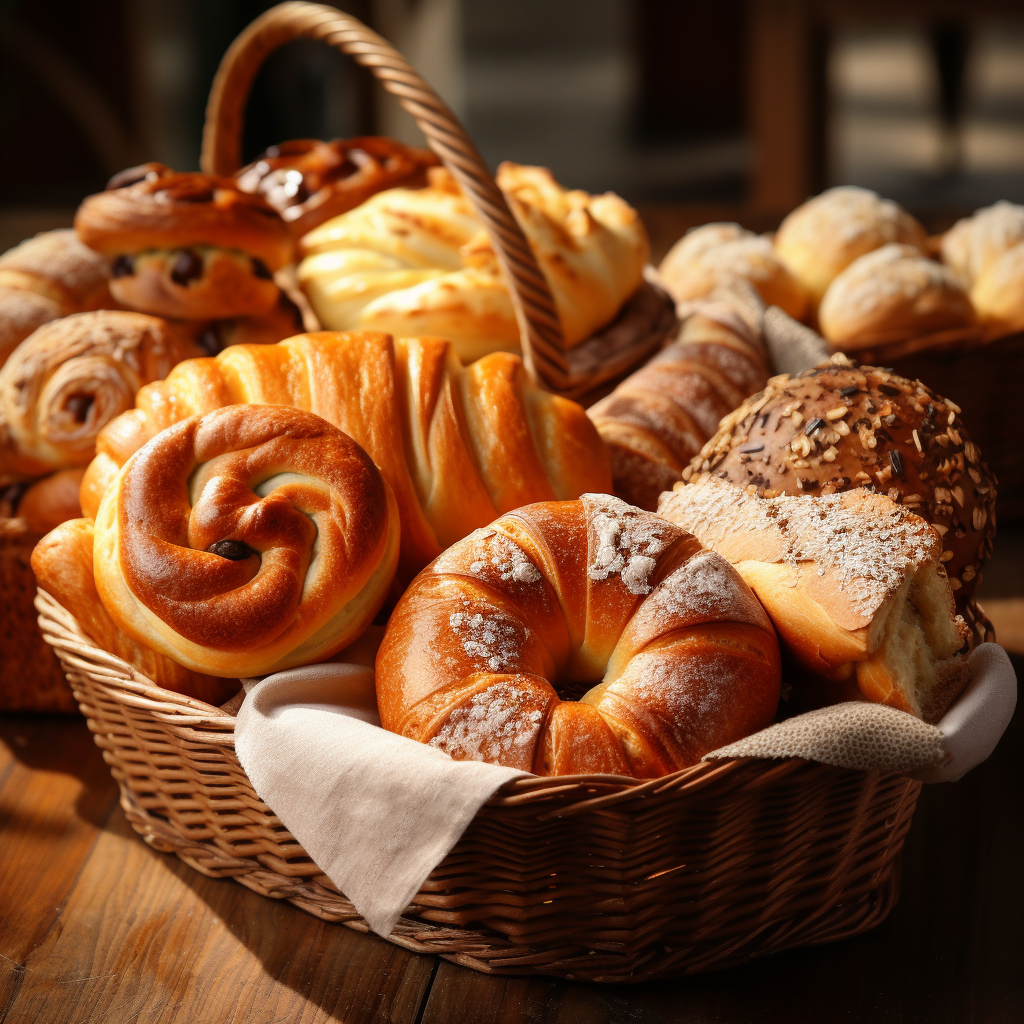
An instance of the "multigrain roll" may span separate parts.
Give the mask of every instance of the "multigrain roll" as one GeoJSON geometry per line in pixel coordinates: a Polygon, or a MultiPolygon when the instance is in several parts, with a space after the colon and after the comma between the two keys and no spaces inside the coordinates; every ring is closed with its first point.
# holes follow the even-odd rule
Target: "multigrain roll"
{"type": "Polygon", "coordinates": [[[884,369],[859,365],[838,354],[830,364],[797,375],[774,377],[763,391],[749,399],[723,420],[720,429],[683,473],[684,481],[716,476],[764,497],[786,494],[825,495],[861,487],[881,493],[928,521],[940,533],[944,545],[940,557],[961,610],[980,582],[982,565],[991,552],[995,528],[996,482],[960,419],[958,405],[933,393],[919,381],[910,381],[884,369]]]}
{"type": "Polygon", "coordinates": [[[231,678],[255,676],[328,658],[356,638],[372,620],[388,593],[398,560],[399,518],[393,493],[365,452],[347,435],[312,413],[284,407],[235,405],[180,422],[157,435],[127,462],[101,504],[95,523],[95,580],[102,603],[118,628],[138,642],[196,672],[231,678]]]}
{"type": "Polygon", "coordinates": [[[691,535],[656,516],[606,495],[588,494],[577,501],[533,504],[512,512],[454,545],[419,575],[393,612],[375,664],[378,701],[383,727],[445,751],[455,759],[482,760],[545,775],[603,773],[650,778],[688,767],[709,751],[770,725],[780,696],[778,643],[762,608],[725,559],[704,549],[691,535]]]}
{"type": "Polygon", "coordinates": [[[413,188],[426,185],[426,168],[439,165],[438,158],[428,150],[409,146],[387,137],[357,137],[327,142],[309,139],[293,140],[271,147],[252,163],[234,174],[235,181],[243,191],[260,195],[278,211],[296,239],[325,221],[353,209],[378,192],[395,187],[413,188]]]}
{"type": "Polygon", "coordinates": [[[825,293],[818,311],[820,331],[834,348],[850,353],[870,351],[885,360],[919,350],[966,339],[977,334],[975,313],[968,295],[951,269],[925,256],[913,246],[891,243],[859,257],[834,278],[825,293]]]}
{"type": "Polygon", "coordinates": [[[212,319],[265,314],[277,303],[279,291],[272,274],[291,261],[293,244],[287,225],[262,197],[242,192],[232,180],[196,173],[177,173],[155,162],[131,169],[113,178],[106,191],[86,198],[76,215],[75,228],[82,241],[111,261],[111,293],[121,304],[145,313],[189,319],[212,319]]]}
{"type": "Polygon", "coordinates": [[[910,245],[925,253],[927,246],[927,235],[918,221],[895,203],[881,198],[871,190],[850,186],[843,186],[830,189],[799,206],[784,219],[775,236],[774,243],[778,256],[805,288],[815,309],[832,280],[858,257],[892,242],[910,245]]]}
{"type": "Polygon", "coordinates": [[[679,303],[705,298],[717,289],[734,285],[737,280],[746,281],[755,288],[766,305],[777,305],[794,319],[801,320],[806,313],[808,300],[803,285],[793,276],[774,251],[771,238],[760,236],[733,223],[711,223],[690,230],[673,246],[658,268],[661,279],[672,296],[679,303]]]}

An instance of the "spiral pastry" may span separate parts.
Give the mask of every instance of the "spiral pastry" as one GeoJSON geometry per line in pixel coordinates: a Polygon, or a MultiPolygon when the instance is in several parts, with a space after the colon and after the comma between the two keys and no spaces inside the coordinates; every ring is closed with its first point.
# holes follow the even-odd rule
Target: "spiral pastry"
{"type": "Polygon", "coordinates": [[[327,658],[351,641],[367,626],[382,604],[398,563],[399,517],[393,493],[364,451],[347,435],[314,414],[290,408],[236,405],[180,422],[157,435],[127,462],[101,504],[95,527],[95,577],[101,600],[117,626],[137,641],[195,671],[223,677],[253,676],[327,658]]]}
{"type": "Polygon", "coordinates": [[[132,312],[107,310],[78,314],[44,324],[20,345],[0,371],[0,486],[43,475],[58,469],[84,465],[94,456],[96,436],[106,423],[134,405],[136,393],[143,385],[164,378],[178,362],[204,354],[192,331],[156,318],[132,312]]]}

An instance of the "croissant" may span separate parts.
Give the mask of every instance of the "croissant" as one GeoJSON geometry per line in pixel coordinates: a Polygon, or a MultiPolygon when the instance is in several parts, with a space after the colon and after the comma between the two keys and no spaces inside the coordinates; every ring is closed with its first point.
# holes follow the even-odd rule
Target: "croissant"
{"type": "Polygon", "coordinates": [[[44,325],[24,341],[0,371],[0,485],[45,474],[57,469],[85,465],[94,456],[96,436],[106,423],[132,406],[140,386],[164,377],[177,362],[203,353],[191,329],[133,312],[104,310],[74,315],[44,325]]]}
{"type": "Polygon", "coordinates": [[[664,495],[658,512],[733,564],[764,606],[789,652],[809,671],[837,683],[848,682],[848,697],[887,704],[931,721],[937,721],[968,680],[966,624],[955,612],[953,594],[940,560],[943,545],[934,527],[887,497],[860,489],[819,497],[784,495],[766,500],[714,476],[664,495]]]}
{"type": "Polygon", "coordinates": [[[103,499],[95,523],[94,572],[99,597],[116,625],[134,640],[197,672],[229,677],[254,676],[328,658],[357,637],[378,612],[390,588],[398,558],[399,520],[393,493],[364,451],[347,435],[312,413],[285,407],[234,405],[182,421],[161,432],[128,461],[103,499]]]}
{"type": "Polygon", "coordinates": [[[232,346],[214,359],[189,360],[176,367],[164,381],[141,389],[134,409],[111,422],[97,441],[97,456],[83,480],[82,505],[92,515],[112,477],[131,454],[162,429],[186,417],[235,403],[288,405],[312,411],[347,432],[370,454],[395,493],[403,527],[399,578],[406,582],[447,546],[506,511],[532,501],[575,497],[587,490],[610,490],[609,455],[581,406],[531,386],[519,357],[498,352],[463,369],[449,342],[439,339],[396,339],[374,332],[304,334],[272,346],[232,346]]]}
{"type": "Polygon", "coordinates": [[[159,686],[219,706],[238,691],[238,681],[218,678],[193,671],[135,641],[116,625],[100,600],[94,577],[94,525],[92,519],[78,518],[63,523],[42,538],[33,550],[31,564],[39,587],[51,595],[74,616],[86,634],[104,650],[126,661],[141,674],[159,686]]]}
{"type": "Polygon", "coordinates": [[[761,304],[746,319],[736,300],[724,301],[695,303],[676,342],[666,347],[644,367],[621,382],[610,394],[587,411],[610,452],[614,493],[631,504],[650,511],[656,510],[659,495],[682,477],[683,470],[717,428],[720,419],[750,395],[764,387],[769,377],[767,359],[760,337],[761,304]]]}
{"type": "Polygon", "coordinates": [[[578,501],[534,504],[510,513],[454,545],[418,576],[392,613],[376,662],[378,706],[384,728],[442,749],[455,758],[489,761],[544,775],[597,773],[653,778],[689,766],[711,750],[763,728],[772,722],[780,694],[779,646],[765,613],[741,579],[721,556],[704,550],[694,537],[662,519],[606,495],[587,495],[578,501]]]}

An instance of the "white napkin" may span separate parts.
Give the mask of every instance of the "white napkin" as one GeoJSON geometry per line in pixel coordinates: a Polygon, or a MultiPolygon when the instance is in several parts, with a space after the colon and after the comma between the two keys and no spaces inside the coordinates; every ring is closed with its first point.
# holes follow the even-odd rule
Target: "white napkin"
{"type": "MultiPolygon", "coordinates": [[[[429,874],[451,850],[477,812],[502,784],[526,773],[480,762],[455,761],[439,750],[380,729],[371,668],[364,665],[328,663],[289,670],[245,683],[248,693],[238,713],[234,740],[238,757],[256,791],[377,934],[388,935],[429,874]]],[[[803,757],[849,768],[901,771],[928,782],[954,781],[989,755],[1012,716],[1016,700],[1016,677],[1004,650],[987,643],[972,654],[972,682],[936,727],[892,709],[862,702],[843,704],[784,721],[707,756],[803,757]]]]}

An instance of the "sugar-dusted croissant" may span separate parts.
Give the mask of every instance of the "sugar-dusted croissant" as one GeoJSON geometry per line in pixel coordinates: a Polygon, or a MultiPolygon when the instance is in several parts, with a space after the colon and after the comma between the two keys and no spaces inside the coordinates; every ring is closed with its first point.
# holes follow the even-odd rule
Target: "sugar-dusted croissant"
{"type": "Polygon", "coordinates": [[[73,614],[85,633],[104,650],[124,660],[158,686],[216,705],[224,703],[239,689],[237,681],[219,678],[193,671],[133,640],[114,623],[99,597],[94,577],[94,525],[92,519],[79,518],[65,522],[42,538],[33,551],[31,565],[39,586],[73,614]]]}
{"type": "Polygon", "coordinates": [[[378,701],[383,727],[447,751],[453,758],[491,761],[547,776],[595,772],[654,778],[696,763],[707,752],[771,724],[779,697],[780,664],[777,640],[761,607],[725,558],[704,550],[694,537],[664,520],[606,495],[585,495],[579,501],[534,504],[504,516],[445,551],[407,590],[391,617],[375,664],[378,701]]]}
{"type": "Polygon", "coordinates": [[[519,357],[498,352],[463,369],[448,342],[440,339],[399,339],[373,332],[318,332],[267,346],[232,346],[214,359],[191,360],[177,366],[165,380],[141,390],[136,408],[110,423],[97,442],[97,456],[83,481],[82,500],[86,514],[93,514],[111,477],[138,448],[159,431],[185,417],[236,403],[288,405],[314,412],[345,431],[367,450],[396,494],[402,525],[401,579],[407,581],[444,548],[504,512],[531,501],[572,498],[588,490],[609,491],[611,484],[608,456],[597,432],[579,405],[531,386],[519,357]]]}
{"type": "Polygon", "coordinates": [[[227,677],[255,676],[328,658],[356,638],[372,620],[387,596],[397,564],[400,526],[394,495],[367,454],[347,435],[312,413],[288,407],[233,405],[176,423],[156,436],[129,459],[102,501],[95,523],[94,569],[97,591],[113,621],[133,639],[196,671],[227,677]]]}
{"type": "Polygon", "coordinates": [[[203,354],[193,331],[157,318],[131,312],[104,310],[69,316],[44,325],[22,343],[0,371],[0,485],[75,466],[85,466],[94,455],[96,436],[103,426],[120,413],[132,407],[139,387],[164,377],[179,361],[203,354]]]}
{"type": "Polygon", "coordinates": [[[951,589],[941,562],[942,542],[934,527],[887,497],[860,489],[819,497],[787,495],[766,499],[713,476],[695,484],[683,485],[663,498],[658,512],[731,562],[761,601],[788,650],[804,668],[831,683],[824,704],[846,683],[846,697],[888,704],[933,722],[938,719],[969,679],[965,648],[969,629],[956,613],[951,589]]]}
{"type": "Polygon", "coordinates": [[[654,512],[661,492],[671,489],[691,459],[717,429],[719,420],[749,396],[765,386],[769,375],[767,359],[760,335],[761,307],[751,291],[755,303],[744,306],[734,294],[719,291],[715,300],[693,304],[676,342],[666,347],[647,365],[622,381],[613,392],[587,411],[609,449],[615,493],[631,504],[654,512]]]}

